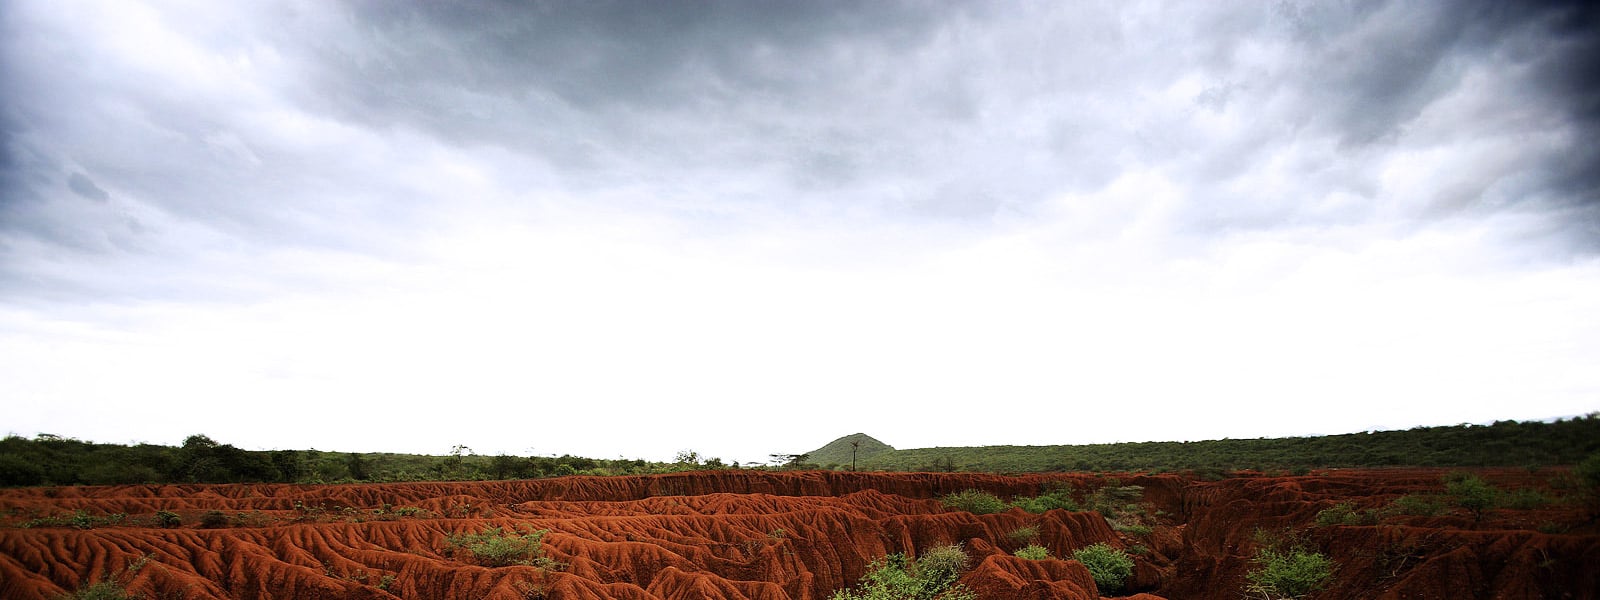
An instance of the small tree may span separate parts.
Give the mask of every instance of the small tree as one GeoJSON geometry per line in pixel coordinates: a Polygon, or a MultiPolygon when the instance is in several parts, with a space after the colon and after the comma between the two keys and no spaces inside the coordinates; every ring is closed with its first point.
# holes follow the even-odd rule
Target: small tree
{"type": "Polygon", "coordinates": [[[1470,511],[1474,517],[1474,523],[1480,522],[1485,511],[1492,509],[1497,505],[1497,491],[1494,487],[1475,475],[1463,473],[1455,473],[1446,477],[1446,492],[1454,500],[1455,504],[1470,511]]]}

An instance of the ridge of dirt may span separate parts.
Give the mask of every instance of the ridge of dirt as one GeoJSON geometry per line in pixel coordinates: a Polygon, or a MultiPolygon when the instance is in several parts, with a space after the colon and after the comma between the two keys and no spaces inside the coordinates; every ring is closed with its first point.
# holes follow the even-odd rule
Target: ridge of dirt
{"type": "MultiPolygon", "coordinates": [[[[973,558],[962,582],[985,598],[1100,599],[1087,569],[1073,560],[1023,560],[1010,554],[1023,543],[1008,534],[1027,526],[1037,528],[1036,542],[1060,558],[1097,541],[1136,551],[1130,599],[1239,599],[1258,529],[1290,530],[1337,562],[1331,586],[1312,598],[1595,598],[1600,587],[1600,536],[1579,505],[1559,503],[1528,510],[1493,510],[1481,523],[1462,512],[1430,517],[1389,516],[1369,525],[1312,527],[1317,512],[1341,502],[1376,509],[1403,495],[1442,492],[1440,469],[1335,470],[1297,477],[1253,475],[1208,482],[1178,475],[1033,474],[712,471],[631,477],[569,477],[536,480],[342,485],[138,485],[0,490],[0,598],[52,598],[111,576],[146,598],[336,598],[813,599],[854,584],[872,561],[894,551],[915,555],[937,546],[960,542],[973,558]],[[1016,509],[984,516],[948,509],[937,498],[972,487],[1004,497],[1031,496],[1062,481],[1085,491],[1108,485],[1140,485],[1147,533],[1117,527],[1098,513],[1055,510],[1036,515],[1016,509]],[[553,571],[525,565],[483,567],[454,553],[445,538],[490,527],[546,529],[545,554],[564,565],[553,571]],[[23,528],[31,519],[72,514],[126,517],[79,530],[64,520],[23,528]],[[157,511],[179,514],[180,527],[159,528],[157,511]],[[211,511],[226,527],[200,527],[211,511]]],[[[1549,488],[1561,471],[1476,470],[1501,487],[1549,488]]]]}

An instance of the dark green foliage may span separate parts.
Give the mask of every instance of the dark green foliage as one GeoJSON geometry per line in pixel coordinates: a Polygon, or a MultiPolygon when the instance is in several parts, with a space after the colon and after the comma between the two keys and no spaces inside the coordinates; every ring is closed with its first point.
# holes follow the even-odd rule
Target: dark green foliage
{"type": "Polygon", "coordinates": [[[1007,509],[1009,505],[994,495],[977,489],[969,489],[947,495],[941,499],[944,505],[950,508],[978,514],[989,514],[1001,512],[1007,509]]]}
{"type": "Polygon", "coordinates": [[[155,521],[158,526],[164,528],[173,528],[180,527],[182,523],[179,515],[169,511],[158,511],[155,515],[155,521]]]}
{"type": "Polygon", "coordinates": [[[273,482],[325,483],[363,481],[391,482],[448,479],[529,478],[579,474],[608,475],[651,474],[681,470],[672,465],[630,459],[600,460],[574,456],[546,457],[478,456],[462,445],[459,455],[435,456],[382,453],[337,453],[312,450],[247,451],[201,435],[189,436],[181,446],[95,444],[42,433],[34,439],[11,436],[0,439],[0,486],[42,485],[170,483],[189,482],[214,483],[273,482]]]}
{"type": "Polygon", "coordinates": [[[1592,490],[1600,490],[1600,450],[1591,454],[1576,464],[1573,470],[1573,474],[1579,481],[1580,487],[1592,490]]]}
{"type": "Polygon", "coordinates": [[[1073,558],[1084,565],[1090,572],[1100,593],[1104,595],[1121,591],[1126,580],[1132,573],[1134,562],[1126,552],[1102,542],[1074,551],[1073,558]]]}
{"type": "Polygon", "coordinates": [[[869,570],[854,589],[838,590],[831,596],[830,600],[976,600],[976,594],[963,586],[955,583],[967,566],[968,556],[958,545],[930,549],[921,559],[913,561],[902,554],[891,554],[871,563],[869,570]]]}
{"type": "Polygon", "coordinates": [[[350,478],[354,480],[361,481],[367,480],[369,477],[366,467],[366,463],[361,454],[357,453],[348,453],[345,460],[347,472],[350,478]]]}
{"type": "Polygon", "coordinates": [[[193,482],[258,482],[278,480],[281,476],[266,453],[245,451],[228,444],[221,444],[204,435],[197,434],[188,437],[179,449],[170,474],[174,481],[193,482]]]}
{"type": "Polygon", "coordinates": [[[1600,450],[1600,413],[1552,422],[1499,421],[1491,425],[1460,425],[1315,437],[1211,440],[1192,442],[1150,442],[1090,445],[950,447],[888,450],[859,461],[861,470],[913,471],[932,464],[942,456],[969,471],[998,472],[1165,470],[1178,471],[1212,468],[1235,470],[1243,468],[1288,469],[1296,475],[1308,473],[1311,468],[1409,465],[1443,467],[1571,465],[1600,450]]]}
{"type": "Polygon", "coordinates": [[[45,471],[40,466],[20,456],[11,454],[0,454],[0,485],[7,486],[28,486],[42,484],[45,479],[45,471]]]}
{"type": "Polygon", "coordinates": [[[231,524],[229,519],[226,514],[218,510],[210,510],[202,515],[199,525],[203,528],[223,528],[227,527],[231,524]]]}

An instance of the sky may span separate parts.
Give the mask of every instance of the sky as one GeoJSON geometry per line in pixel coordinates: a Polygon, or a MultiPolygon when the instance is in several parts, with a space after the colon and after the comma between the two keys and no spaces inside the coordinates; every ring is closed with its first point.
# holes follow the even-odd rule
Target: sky
{"type": "Polygon", "coordinates": [[[1574,416],[1600,410],[1600,88],[1600,16],[1579,3],[1417,2],[274,2],[11,0],[0,8],[0,431],[172,445],[197,432],[242,448],[443,453],[460,443],[478,452],[668,460],[681,450],[752,463],[863,431],[898,448],[1276,437],[1574,416]]]}

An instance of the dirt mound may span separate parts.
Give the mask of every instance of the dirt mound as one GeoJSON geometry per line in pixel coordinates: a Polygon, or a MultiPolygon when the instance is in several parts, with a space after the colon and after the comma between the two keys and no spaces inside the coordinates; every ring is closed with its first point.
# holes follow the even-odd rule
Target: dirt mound
{"type": "MultiPolygon", "coordinates": [[[[1257,529],[1291,529],[1338,562],[1331,586],[1321,597],[1439,598],[1500,597],[1594,598],[1600,586],[1600,539],[1575,505],[1492,512],[1479,522],[1460,512],[1427,517],[1383,516],[1370,524],[1311,527],[1317,512],[1341,502],[1376,509],[1404,495],[1440,492],[1440,471],[1399,470],[1320,473],[1301,477],[1247,476],[1208,482],[1176,475],[1126,476],[1115,482],[1088,473],[1006,477],[976,474],[719,471],[643,477],[571,477],[539,480],[314,486],[278,485],[122,486],[0,490],[0,598],[51,598],[98,581],[113,580],[148,598],[696,598],[765,600],[823,598],[858,581],[873,560],[898,551],[913,556],[938,546],[961,543],[973,560],[962,582],[985,598],[1099,599],[1088,569],[1074,560],[1024,560],[1010,554],[1026,542],[1046,546],[1054,557],[1099,542],[1130,550],[1136,564],[1126,592],[1144,598],[1239,598],[1257,529]],[[973,487],[1004,497],[1033,496],[1060,482],[1075,485],[1085,503],[1093,490],[1109,485],[1140,486],[1143,498],[1110,521],[1098,513],[1055,510],[1036,515],[1016,509],[985,516],[947,509],[937,497],[973,487]],[[548,563],[495,566],[450,541],[489,528],[505,532],[547,531],[539,541],[548,563]],[[1523,525],[1534,518],[1545,533],[1523,525]]],[[[1510,470],[1483,474],[1501,487],[1546,485],[1559,471],[1541,477],[1510,470]]]]}

